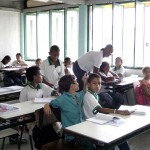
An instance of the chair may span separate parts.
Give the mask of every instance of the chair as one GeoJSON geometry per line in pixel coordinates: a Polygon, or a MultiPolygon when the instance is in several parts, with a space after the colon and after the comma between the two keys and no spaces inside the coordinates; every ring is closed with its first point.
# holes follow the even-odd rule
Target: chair
{"type": "Polygon", "coordinates": [[[5,138],[13,135],[17,135],[17,139],[18,141],[17,142],[18,150],[20,150],[20,146],[18,138],[18,131],[11,128],[7,128],[9,129],[1,130],[0,133],[0,139],[3,139],[1,149],[2,150],[4,149],[5,139],[5,138]]]}
{"type": "Polygon", "coordinates": [[[150,98],[147,98],[143,92],[141,87],[140,84],[136,86],[135,89],[136,96],[137,100],[137,104],[144,105],[150,105],[150,98]]]}

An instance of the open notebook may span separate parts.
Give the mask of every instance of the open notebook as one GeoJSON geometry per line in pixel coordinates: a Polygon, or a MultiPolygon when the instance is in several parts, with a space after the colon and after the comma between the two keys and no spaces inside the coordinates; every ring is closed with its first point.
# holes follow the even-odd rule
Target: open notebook
{"type": "Polygon", "coordinates": [[[43,98],[35,98],[34,103],[49,103],[56,98],[54,95],[53,97],[43,98]]]}
{"type": "Polygon", "coordinates": [[[118,120],[120,120],[120,118],[119,117],[115,117],[110,115],[99,113],[97,114],[93,117],[86,120],[89,121],[100,124],[104,124],[112,122],[116,121],[115,122],[118,120]]]}

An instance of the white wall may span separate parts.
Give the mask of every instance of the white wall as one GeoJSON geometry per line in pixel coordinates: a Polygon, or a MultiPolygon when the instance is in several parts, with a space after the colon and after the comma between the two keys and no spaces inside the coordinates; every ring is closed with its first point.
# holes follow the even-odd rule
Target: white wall
{"type": "Polygon", "coordinates": [[[20,12],[0,10],[0,62],[5,55],[10,55],[12,59],[12,61],[15,60],[16,56],[15,58],[16,53],[20,52],[20,12]]]}

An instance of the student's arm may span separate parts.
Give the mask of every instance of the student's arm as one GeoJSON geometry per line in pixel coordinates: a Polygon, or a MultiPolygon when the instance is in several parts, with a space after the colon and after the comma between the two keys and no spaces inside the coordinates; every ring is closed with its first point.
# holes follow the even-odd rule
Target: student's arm
{"type": "Polygon", "coordinates": [[[141,87],[146,96],[150,98],[150,92],[145,84],[142,84],[141,87]]]}
{"type": "Polygon", "coordinates": [[[83,91],[86,92],[87,90],[86,86],[87,80],[87,75],[86,72],[82,78],[83,84],[84,82],[83,91]]]}
{"type": "Polygon", "coordinates": [[[124,110],[112,109],[107,108],[97,107],[97,111],[100,113],[105,113],[106,114],[111,113],[123,115],[130,115],[130,112],[128,110],[124,110]]]}
{"type": "Polygon", "coordinates": [[[44,107],[44,111],[46,115],[48,115],[52,114],[52,112],[49,104],[45,104],[44,107]]]}
{"type": "Polygon", "coordinates": [[[54,85],[48,82],[43,78],[43,83],[44,83],[52,88],[54,88],[54,85]]]}
{"type": "Polygon", "coordinates": [[[115,78],[119,79],[119,76],[115,73],[113,71],[109,71],[115,78]]]}

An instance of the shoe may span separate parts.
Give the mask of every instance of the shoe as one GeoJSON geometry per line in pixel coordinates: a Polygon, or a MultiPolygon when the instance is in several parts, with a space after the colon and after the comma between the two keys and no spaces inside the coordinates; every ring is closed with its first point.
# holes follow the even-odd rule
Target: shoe
{"type": "MultiPolygon", "coordinates": [[[[20,140],[19,138],[17,143],[17,138],[9,138],[9,143],[12,144],[16,144],[20,142],[19,140],[20,140]]],[[[26,144],[27,143],[27,139],[21,139],[21,143],[19,144],[26,144]]]]}

